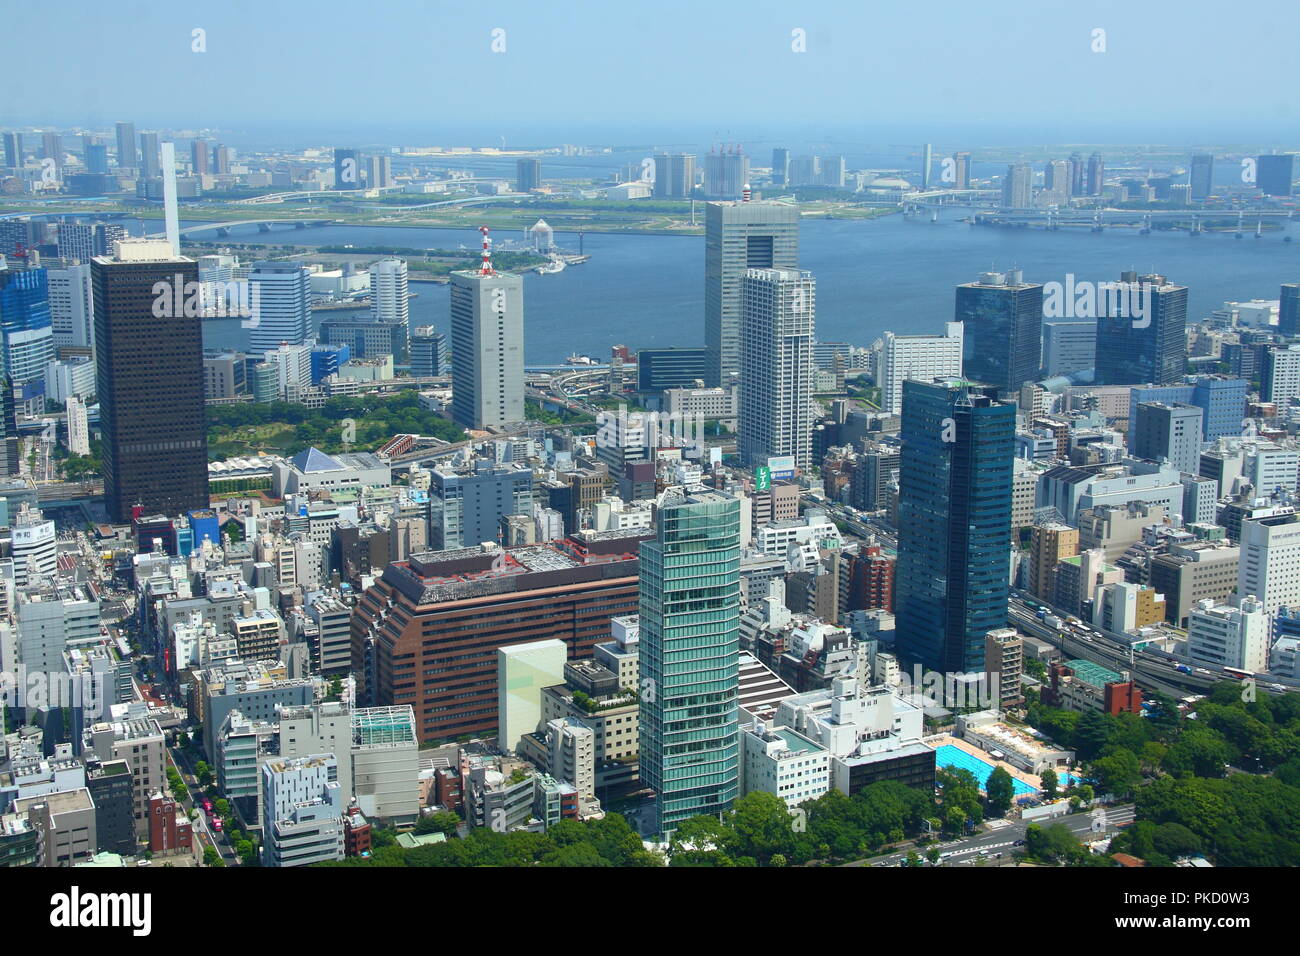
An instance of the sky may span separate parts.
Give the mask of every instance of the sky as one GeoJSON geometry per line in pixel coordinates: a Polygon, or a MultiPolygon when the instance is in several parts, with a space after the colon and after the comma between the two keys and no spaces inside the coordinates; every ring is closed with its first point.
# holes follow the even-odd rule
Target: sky
{"type": "Polygon", "coordinates": [[[1292,0],[1251,0],[1244,4],[1195,0],[975,0],[804,2],[660,0],[635,4],[589,0],[454,0],[310,0],[230,0],[202,6],[173,2],[67,0],[59,4],[11,4],[4,14],[0,53],[7,80],[0,106],[0,126],[102,126],[128,119],[145,128],[231,130],[253,137],[443,144],[673,143],[770,141],[806,137],[880,143],[972,141],[972,145],[1059,143],[1272,144],[1284,149],[1300,146],[1293,45],[1300,28],[1300,4],[1292,0]]]}

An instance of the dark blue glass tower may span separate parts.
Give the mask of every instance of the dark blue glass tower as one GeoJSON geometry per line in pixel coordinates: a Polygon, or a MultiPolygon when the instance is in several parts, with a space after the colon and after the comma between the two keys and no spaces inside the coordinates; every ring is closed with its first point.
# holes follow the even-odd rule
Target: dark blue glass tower
{"type": "Polygon", "coordinates": [[[1006,626],[1015,423],[1015,405],[996,401],[996,389],[953,379],[933,382],[904,381],[902,409],[898,555],[895,584],[895,607],[898,650],[904,661],[942,672],[983,670],[984,638],[990,630],[1006,626]]]}

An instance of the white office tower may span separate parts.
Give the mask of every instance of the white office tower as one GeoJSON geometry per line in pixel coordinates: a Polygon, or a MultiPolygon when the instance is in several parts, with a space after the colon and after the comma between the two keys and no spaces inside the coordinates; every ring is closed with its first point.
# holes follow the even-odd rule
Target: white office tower
{"type": "Polygon", "coordinates": [[[337,761],[331,753],[303,758],[268,760],[262,767],[263,865],[277,867],[303,866],[326,861],[343,859],[344,839],[342,788],[337,779],[337,761]]]}
{"type": "Polygon", "coordinates": [[[769,456],[793,456],[796,467],[807,469],[812,463],[811,443],[815,362],[815,280],[810,272],[790,269],[747,269],[741,288],[739,446],[743,460],[752,465],[765,464],[769,456]]]}
{"type": "Polygon", "coordinates": [[[400,324],[402,331],[402,351],[407,351],[409,340],[409,310],[408,267],[406,261],[395,258],[386,258],[373,263],[369,270],[371,297],[371,314],[378,320],[388,324],[400,324]]]}
{"type": "Polygon", "coordinates": [[[1300,516],[1290,513],[1241,522],[1240,559],[1236,595],[1240,597],[1253,596],[1259,600],[1269,614],[1275,613],[1279,607],[1300,605],[1300,516]]]}
{"type": "Polygon", "coordinates": [[[457,424],[473,429],[501,429],[507,424],[524,421],[524,323],[523,280],[520,275],[492,271],[489,264],[487,270],[451,272],[450,319],[453,388],[452,415],[457,424]]]}
{"type": "Polygon", "coordinates": [[[77,455],[90,455],[90,448],[87,407],[74,395],[69,395],[66,401],[66,444],[70,453],[77,455]]]}
{"type": "Polygon", "coordinates": [[[311,335],[311,310],[310,274],[307,268],[296,263],[263,261],[254,264],[249,274],[250,298],[253,315],[248,321],[249,331],[249,351],[256,353],[276,349],[283,343],[293,346],[303,345],[311,335]]]}
{"type": "Polygon", "coordinates": [[[55,348],[65,346],[94,347],[93,294],[91,280],[91,267],[89,261],[56,269],[47,269],[48,289],[53,344],[55,348]]]}
{"type": "Polygon", "coordinates": [[[201,284],[201,295],[204,308],[218,310],[218,314],[235,315],[233,310],[242,304],[242,297],[239,290],[240,284],[236,282],[235,271],[240,264],[236,256],[224,254],[218,254],[198,257],[198,277],[201,284]]]}
{"type": "Polygon", "coordinates": [[[962,376],[963,324],[959,322],[948,322],[943,335],[897,335],[886,331],[876,358],[875,379],[881,390],[881,408],[885,413],[900,414],[902,410],[902,396],[903,382],[909,378],[928,382],[936,378],[953,378],[962,376]]]}
{"type": "Polygon", "coordinates": [[[291,345],[283,343],[277,348],[264,352],[264,361],[275,369],[277,396],[287,402],[300,402],[302,391],[311,386],[311,366],[312,346],[308,344],[291,345]]]}
{"type": "Polygon", "coordinates": [[[1201,600],[1189,614],[1187,649],[1189,658],[1195,663],[1223,666],[1258,672],[1268,669],[1272,617],[1261,602],[1250,595],[1236,603],[1218,604],[1212,600],[1201,600]]]}

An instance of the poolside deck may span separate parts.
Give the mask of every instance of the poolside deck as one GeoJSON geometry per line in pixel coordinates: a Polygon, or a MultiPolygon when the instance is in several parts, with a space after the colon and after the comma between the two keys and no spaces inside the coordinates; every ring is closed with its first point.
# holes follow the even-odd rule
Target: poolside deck
{"type": "Polygon", "coordinates": [[[925,738],[922,743],[935,750],[944,745],[950,745],[987,764],[1002,767],[1015,779],[1030,787],[1037,792],[1042,790],[1042,784],[1039,777],[1028,773],[1003,760],[995,759],[987,752],[961,739],[946,733],[925,738]]]}

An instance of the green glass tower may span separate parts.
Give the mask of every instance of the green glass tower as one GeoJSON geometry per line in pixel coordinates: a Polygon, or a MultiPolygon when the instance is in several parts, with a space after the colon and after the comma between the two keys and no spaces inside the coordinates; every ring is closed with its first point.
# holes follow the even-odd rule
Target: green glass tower
{"type": "Polygon", "coordinates": [[[677,496],[666,495],[658,507],[656,538],[640,547],[640,769],[642,781],[656,791],[656,830],[666,835],[691,816],[726,812],[738,796],[739,776],[738,750],[740,501],[728,494],[698,488],[677,496]]]}

